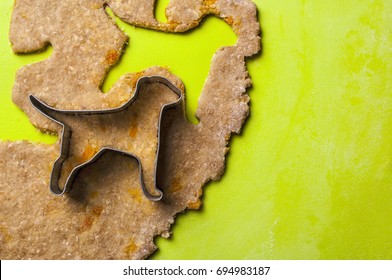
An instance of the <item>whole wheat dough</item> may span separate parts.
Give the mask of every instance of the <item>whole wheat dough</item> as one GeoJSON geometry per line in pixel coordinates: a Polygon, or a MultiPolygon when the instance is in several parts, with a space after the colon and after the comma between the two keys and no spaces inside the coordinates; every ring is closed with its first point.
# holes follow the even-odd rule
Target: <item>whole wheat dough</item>
{"type": "MultiPolygon", "coordinates": [[[[232,133],[239,133],[249,111],[247,89],[251,84],[244,60],[260,50],[259,24],[257,20],[256,7],[250,0],[172,0],[166,10],[168,22],[160,23],[154,17],[154,0],[143,1],[127,0],[15,0],[9,36],[14,53],[27,53],[41,49],[50,43],[54,50],[52,56],[47,60],[23,67],[17,73],[12,95],[14,103],[24,111],[35,126],[44,131],[59,133],[60,127],[37,112],[30,104],[27,97],[30,92],[53,107],[64,109],[94,109],[116,107],[128,100],[132,94],[138,77],[145,75],[160,75],[168,78],[179,87],[184,89],[180,80],[161,67],[147,69],[141,73],[132,73],[122,76],[106,95],[101,92],[100,87],[110,67],[120,59],[127,37],[106,13],[105,7],[109,6],[117,16],[130,24],[168,32],[183,32],[197,26],[205,15],[213,14],[230,24],[238,38],[236,45],[220,48],[212,58],[210,70],[200,97],[197,112],[199,124],[190,124],[180,111],[174,118],[165,143],[165,164],[162,168],[160,186],[164,192],[164,200],[157,202],[148,201],[141,193],[136,162],[116,154],[106,154],[98,162],[82,171],[69,195],[58,197],[51,194],[48,189],[51,166],[58,155],[58,143],[54,145],[35,144],[26,142],[0,142],[0,259],[142,259],[148,257],[156,248],[152,239],[158,235],[168,237],[176,214],[187,209],[198,209],[201,204],[202,187],[207,181],[219,179],[223,173],[228,141],[232,133]]],[[[81,156],[92,144],[87,141],[78,145],[81,156]]],[[[143,126],[142,119],[136,126],[143,126]]],[[[147,132],[145,137],[152,137],[147,132]]]]}

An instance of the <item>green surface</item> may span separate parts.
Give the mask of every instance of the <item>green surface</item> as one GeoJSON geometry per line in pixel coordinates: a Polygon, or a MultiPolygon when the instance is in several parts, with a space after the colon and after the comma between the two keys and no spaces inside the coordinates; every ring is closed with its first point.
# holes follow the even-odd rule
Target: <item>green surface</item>
{"type": "MultiPolygon", "coordinates": [[[[107,10],[111,17],[115,19],[117,24],[129,37],[129,43],[123,55],[121,60],[110,72],[102,88],[106,93],[114,83],[123,75],[130,72],[139,72],[149,67],[157,65],[167,67],[184,82],[186,89],[186,106],[188,119],[194,123],[198,123],[195,114],[199,95],[202,90],[204,83],[209,71],[211,59],[213,55],[220,47],[228,45],[234,45],[236,41],[236,37],[229,25],[215,17],[208,17],[199,28],[183,34],[165,34],[152,30],[134,27],[121,21],[121,19],[115,17],[110,9],[107,10]]],[[[160,16],[160,21],[166,21],[163,8],[161,12],[156,14],[160,16]]],[[[160,1],[161,4],[169,1],[160,1]]]]}
{"type": "MultiPolygon", "coordinates": [[[[263,55],[250,59],[247,63],[254,85],[249,92],[251,97],[251,114],[241,136],[233,137],[225,175],[221,180],[206,187],[202,211],[188,211],[177,218],[171,239],[156,238],[159,249],[152,259],[392,259],[392,99],[391,95],[392,51],[392,1],[352,1],[258,0],[257,4],[263,33],[263,55]]],[[[170,67],[171,71],[182,78],[186,86],[188,116],[193,119],[199,93],[207,73],[211,55],[221,45],[233,44],[236,38],[225,23],[210,17],[199,29],[186,35],[169,35],[128,27],[124,30],[131,38],[131,43],[120,64],[112,70],[102,89],[106,91],[121,74],[142,69],[153,64],[170,67]],[[150,47],[148,59],[143,55],[150,39],[163,48],[150,47]],[[193,51],[201,45],[203,58],[192,57],[193,51]]],[[[0,3],[0,63],[1,67],[0,86],[0,139],[43,141],[53,141],[53,137],[44,136],[31,127],[27,119],[11,102],[11,90],[15,71],[24,64],[40,60],[50,55],[50,51],[36,55],[16,56],[12,54],[7,38],[12,0],[7,0],[0,3]]],[[[159,1],[157,15],[162,20],[165,1],[159,1]]]]}

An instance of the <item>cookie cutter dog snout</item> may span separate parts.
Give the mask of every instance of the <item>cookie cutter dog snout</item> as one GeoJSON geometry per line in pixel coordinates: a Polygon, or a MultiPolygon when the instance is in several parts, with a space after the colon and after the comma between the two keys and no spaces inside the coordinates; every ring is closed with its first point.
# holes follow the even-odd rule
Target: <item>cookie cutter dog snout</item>
{"type": "Polygon", "coordinates": [[[127,102],[120,106],[115,108],[98,110],[61,110],[49,106],[32,95],[29,95],[29,99],[33,107],[46,117],[62,126],[62,131],[60,139],[60,155],[55,161],[53,165],[49,184],[51,192],[56,195],[60,196],[70,191],[73,183],[77,175],[81,169],[93,163],[106,152],[116,152],[122,155],[136,159],[138,163],[139,171],[139,178],[142,190],[147,199],[154,201],[158,201],[162,198],[163,193],[157,186],[157,173],[160,162],[159,157],[161,146],[161,137],[164,128],[162,125],[165,114],[168,110],[178,108],[183,109],[184,93],[166,78],[159,76],[143,76],[137,81],[134,94],[127,102]],[[54,116],[57,112],[64,115],[97,115],[114,114],[129,109],[138,97],[141,87],[147,83],[159,83],[163,84],[173,91],[178,96],[177,100],[171,103],[167,103],[163,105],[160,111],[157,130],[157,144],[154,167],[154,191],[159,195],[153,195],[149,193],[145,185],[143,173],[143,162],[137,155],[107,146],[102,147],[91,159],[73,168],[66,180],[63,187],[58,186],[61,175],[64,162],[69,156],[70,147],[72,135],[72,128],[64,122],[61,121],[54,116]]]}

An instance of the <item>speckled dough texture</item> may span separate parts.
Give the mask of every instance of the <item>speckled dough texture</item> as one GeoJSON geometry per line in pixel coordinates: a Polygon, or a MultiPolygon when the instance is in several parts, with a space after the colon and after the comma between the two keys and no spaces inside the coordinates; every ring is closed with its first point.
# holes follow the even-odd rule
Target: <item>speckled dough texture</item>
{"type": "MultiPolygon", "coordinates": [[[[59,154],[59,143],[48,145],[23,142],[0,142],[0,259],[144,259],[157,249],[153,242],[154,236],[169,237],[171,225],[176,214],[187,209],[199,209],[203,185],[210,180],[218,180],[223,173],[228,142],[232,133],[239,133],[249,111],[246,89],[252,84],[246,69],[245,59],[257,53],[260,48],[259,26],[255,4],[248,0],[172,0],[166,9],[167,23],[158,22],[154,17],[155,0],[131,0],[15,0],[9,36],[14,53],[26,53],[40,50],[50,43],[54,47],[50,59],[21,68],[17,73],[12,95],[14,103],[26,113],[32,124],[44,131],[60,134],[60,127],[42,115],[30,105],[27,96],[31,93],[54,108],[73,110],[111,108],[121,105],[133,95],[137,79],[142,76],[159,75],[166,77],[180,88],[184,88],[180,80],[162,67],[152,67],[140,73],[129,73],[120,78],[107,94],[103,94],[100,87],[109,69],[120,59],[127,37],[107,14],[105,8],[110,7],[117,16],[130,24],[166,32],[183,32],[197,26],[206,15],[213,14],[229,23],[238,37],[234,46],[220,48],[212,58],[211,67],[199,100],[197,115],[200,122],[196,125],[189,123],[180,109],[171,115],[170,128],[166,130],[162,144],[164,163],[159,170],[159,186],[165,194],[160,202],[152,202],[145,198],[141,191],[136,161],[114,153],[107,153],[92,165],[83,169],[77,178],[70,193],[61,197],[53,196],[48,189],[51,167],[59,154]]],[[[121,133],[124,149],[132,144],[149,158],[151,153],[148,144],[156,141],[152,132],[144,125],[157,119],[157,112],[152,105],[163,101],[157,96],[162,90],[153,86],[146,95],[146,110],[141,106],[140,112],[136,112],[131,123],[118,119],[118,125],[125,128],[121,133]]],[[[76,161],[93,155],[98,142],[114,136],[103,133],[83,135],[83,120],[74,120],[73,128],[77,131],[70,157],[76,161]]],[[[95,127],[88,126],[91,131],[105,131],[98,119],[95,127]]]]}

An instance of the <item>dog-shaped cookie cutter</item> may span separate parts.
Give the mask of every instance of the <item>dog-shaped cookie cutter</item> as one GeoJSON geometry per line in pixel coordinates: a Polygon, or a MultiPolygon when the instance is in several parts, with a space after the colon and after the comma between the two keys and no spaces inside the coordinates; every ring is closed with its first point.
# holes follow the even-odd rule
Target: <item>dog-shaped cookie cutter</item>
{"type": "Polygon", "coordinates": [[[161,76],[145,76],[138,79],[135,88],[134,94],[127,102],[120,106],[115,108],[96,110],[62,110],[51,107],[38,99],[33,95],[29,94],[29,99],[33,107],[46,117],[62,126],[62,131],[60,141],[60,155],[54,162],[51,174],[49,187],[52,193],[59,196],[69,192],[76,177],[81,169],[93,163],[106,152],[110,151],[119,153],[137,160],[139,169],[139,175],[141,187],[144,194],[149,200],[156,201],[162,200],[163,192],[157,186],[157,173],[159,162],[159,154],[161,143],[161,137],[163,129],[162,124],[164,115],[169,109],[173,109],[181,107],[184,108],[184,93],[167,79],[161,76]],[[153,195],[149,193],[145,186],[143,175],[143,167],[141,159],[137,155],[113,148],[109,147],[103,147],[89,160],[73,168],[71,172],[67,178],[63,187],[58,186],[62,170],[63,164],[69,155],[72,134],[72,130],[70,126],[53,116],[57,113],[68,115],[97,115],[114,114],[129,109],[138,97],[141,86],[147,83],[161,83],[165,85],[177,95],[178,99],[174,102],[163,105],[161,109],[158,122],[157,135],[158,140],[155,158],[154,171],[154,190],[160,195],[153,195]]]}

